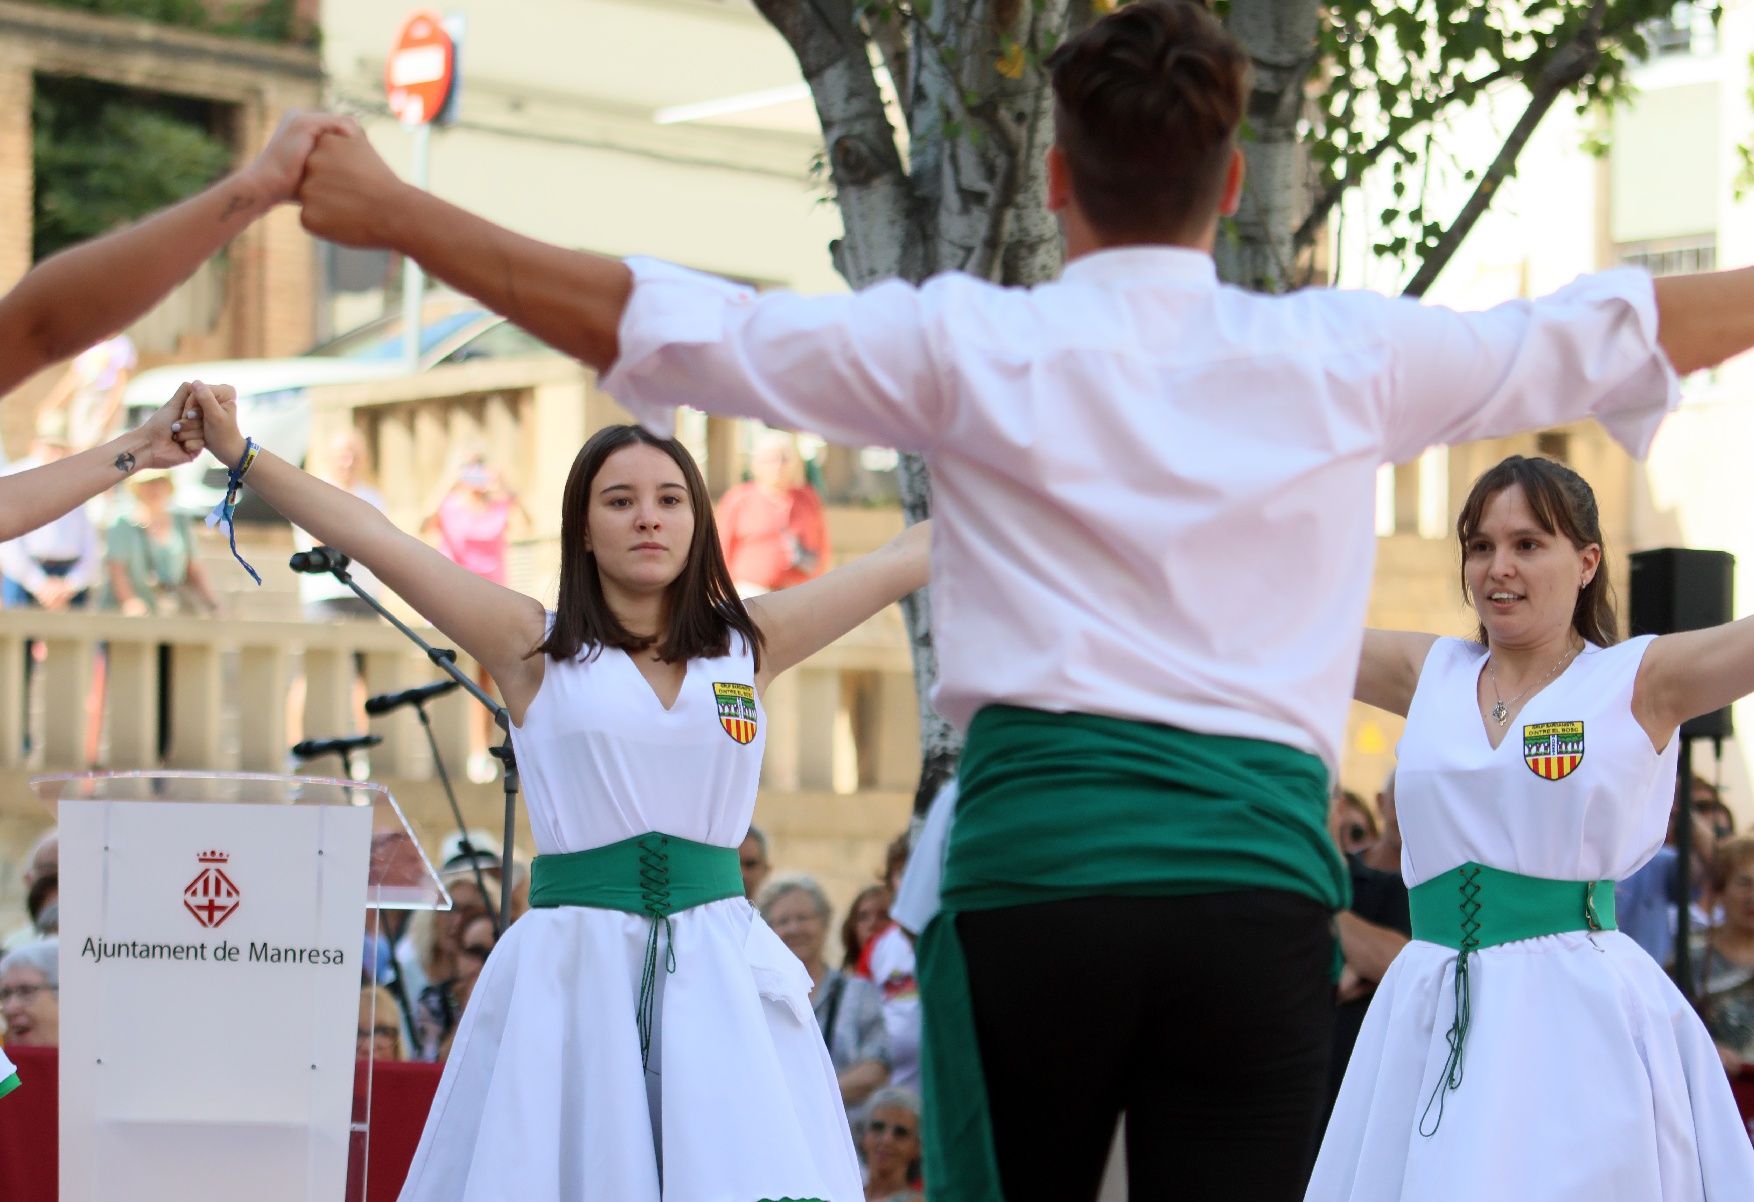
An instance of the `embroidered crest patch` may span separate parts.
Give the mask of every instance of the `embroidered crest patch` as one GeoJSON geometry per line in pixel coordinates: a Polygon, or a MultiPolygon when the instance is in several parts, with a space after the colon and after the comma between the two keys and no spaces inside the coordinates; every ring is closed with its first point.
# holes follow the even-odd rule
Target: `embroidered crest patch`
{"type": "Polygon", "coordinates": [[[731,682],[714,682],[712,686],[721,726],[736,743],[747,745],[755,738],[757,731],[756,693],[752,686],[731,682]]]}
{"type": "Polygon", "coordinates": [[[1570,775],[1580,764],[1585,752],[1584,722],[1576,721],[1525,725],[1522,729],[1524,759],[1531,771],[1544,779],[1555,781],[1570,775]]]}

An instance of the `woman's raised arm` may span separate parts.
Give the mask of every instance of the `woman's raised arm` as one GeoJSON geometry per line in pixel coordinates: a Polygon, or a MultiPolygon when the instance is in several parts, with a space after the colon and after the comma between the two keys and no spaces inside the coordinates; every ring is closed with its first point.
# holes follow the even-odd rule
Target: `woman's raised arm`
{"type": "MultiPolygon", "coordinates": [[[[493,676],[516,722],[541,684],[543,659],[530,653],[543,636],[546,615],[539,601],[486,580],[457,565],[413,535],[399,529],[376,507],[291,465],[264,449],[248,472],[245,485],[302,530],[367,567],[493,676]]],[[[238,430],[234,405],[222,404],[206,385],[196,382],[191,388],[204,416],[209,450],[228,468],[244,456],[245,436],[238,430]]]]}
{"type": "Polygon", "coordinates": [[[757,683],[762,689],[776,676],[799,663],[890,604],[925,585],[929,577],[930,521],[909,527],[897,537],[871,553],[805,583],[749,599],[745,604],[763,635],[764,651],[757,683]]]}
{"type": "Polygon", "coordinates": [[[1428,633],[1366,629],[1355,683],[1354,698],[1364,703],[1404,717],[1408,710],[1424,663],[1437,637],[1428,633]]]}

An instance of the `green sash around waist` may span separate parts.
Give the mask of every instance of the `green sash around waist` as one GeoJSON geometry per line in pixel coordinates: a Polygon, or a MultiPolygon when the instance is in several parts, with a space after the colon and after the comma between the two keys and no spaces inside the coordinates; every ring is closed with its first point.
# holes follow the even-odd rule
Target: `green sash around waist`
{"type": "Polygon", "coordinates": [[[1459,953],[1454,977],[1455,1017],[1446,1035],[1450,1050],[1443,1073],[1421,1117],[1420,1130],[1426,1137],[1435,1133],[1441,1121],[1444,1095],[1462,1084],[1464,1044],[1471,1017],[1469,967],[1473,952],[1503,944],[1572,931],[1617,930],[1613,881],[1573,881],[1527,876],[1469,862],[1414,887],[1409,894],[1413,938],[1455,949],[1459,953]],[[1434,1104],[1437,1117],[1425,1128],[1434,1104]]]}
{"type": "Polygon", "coordinates": [[[1081,713],[1051,713],[1009,706],[988,706],[973,718],[959,768],[959,793],[942,883],[943,909],[920,935],[917,948],[922,1018],[925,1176],[943,1202],[1002,1202],[967,972],[955,924],[956,913],[1098,896],[1158,897],[1265,889],[1295,893],[1334,909],[1349,902],[1348,875],[1325,830],[1329,774],[1319,758],[1287,746],[1254,739],[1203,734],[1158,724],[1081,713]]]}
{"type": "Polygon", "coordinates": [[[676,971],[670,915],[722,899],[744,896],[738,851],[656,832],[577,852],[537,856],[532,865],[530,897],[531,908],[570,906],[605,909],[646,915],[652,920],[637,1011],[643,1065],[649,1061],[657,973],[659,928],[663,927],[667,973],[676,971]]]}

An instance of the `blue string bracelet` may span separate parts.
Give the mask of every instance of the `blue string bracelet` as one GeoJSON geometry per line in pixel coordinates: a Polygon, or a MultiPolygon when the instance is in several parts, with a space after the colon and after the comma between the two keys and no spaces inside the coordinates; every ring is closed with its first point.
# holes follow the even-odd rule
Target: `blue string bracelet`
{"type": "Polygon", "coordinates": [[[226,525],[231,551],[234,557],[245,569],[259,587],[262,583],[260,575],[242,556],[237,547],[235,531],[235,512],[241,493],[243,481],[262,448],[247,436],[244,452],[238,464],[228,469],[227,487],[224,497],[205,518],[205,524],[210,528],[217,527],[222,521],[226,525]]]}

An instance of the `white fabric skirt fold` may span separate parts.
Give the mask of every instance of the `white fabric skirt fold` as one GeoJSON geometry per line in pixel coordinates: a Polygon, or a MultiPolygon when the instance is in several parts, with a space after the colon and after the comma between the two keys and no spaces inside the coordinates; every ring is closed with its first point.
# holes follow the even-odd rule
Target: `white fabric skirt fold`
{"type": "Polygon", "coordinates": [[[1454,950],[1415,940],[1398,955],[1371,1003],[1322,1146],[1305,1202],[1479,1202],[1489,1198],[1522,1202],[1740,1202],[1754,1198],[1754,1146],[1739,1114],[1724,1070],[1705,1028],[1658,965],[1623,933],[1564,933],[1485,949],[1471,964],[1471,1013],[1460,1088],[1445,1094],[1435,1134],[1421,1135],[1437,1118],[1437,1104],[1425,1109],[1444,1071],[1454,1007],[1454,950]]]}
{"type": "Polygon", "coordinates": [[[862,1202],[863,1190],[835,1074],[808,1001],[810,981],[802,965],[742,899],[726,899],[672,916],[675,973],[664,973],[652,1059],[658,1105],[650,1107],[635,1018],[650,922],[642,916],[573,907],[533,910],[513,924],[484,967],[457,1034],[400,1202],[763,1202],[769,1198],[862,1202]],[[654,1140],[654,1108],[662,1128],[654,1140]]]}

